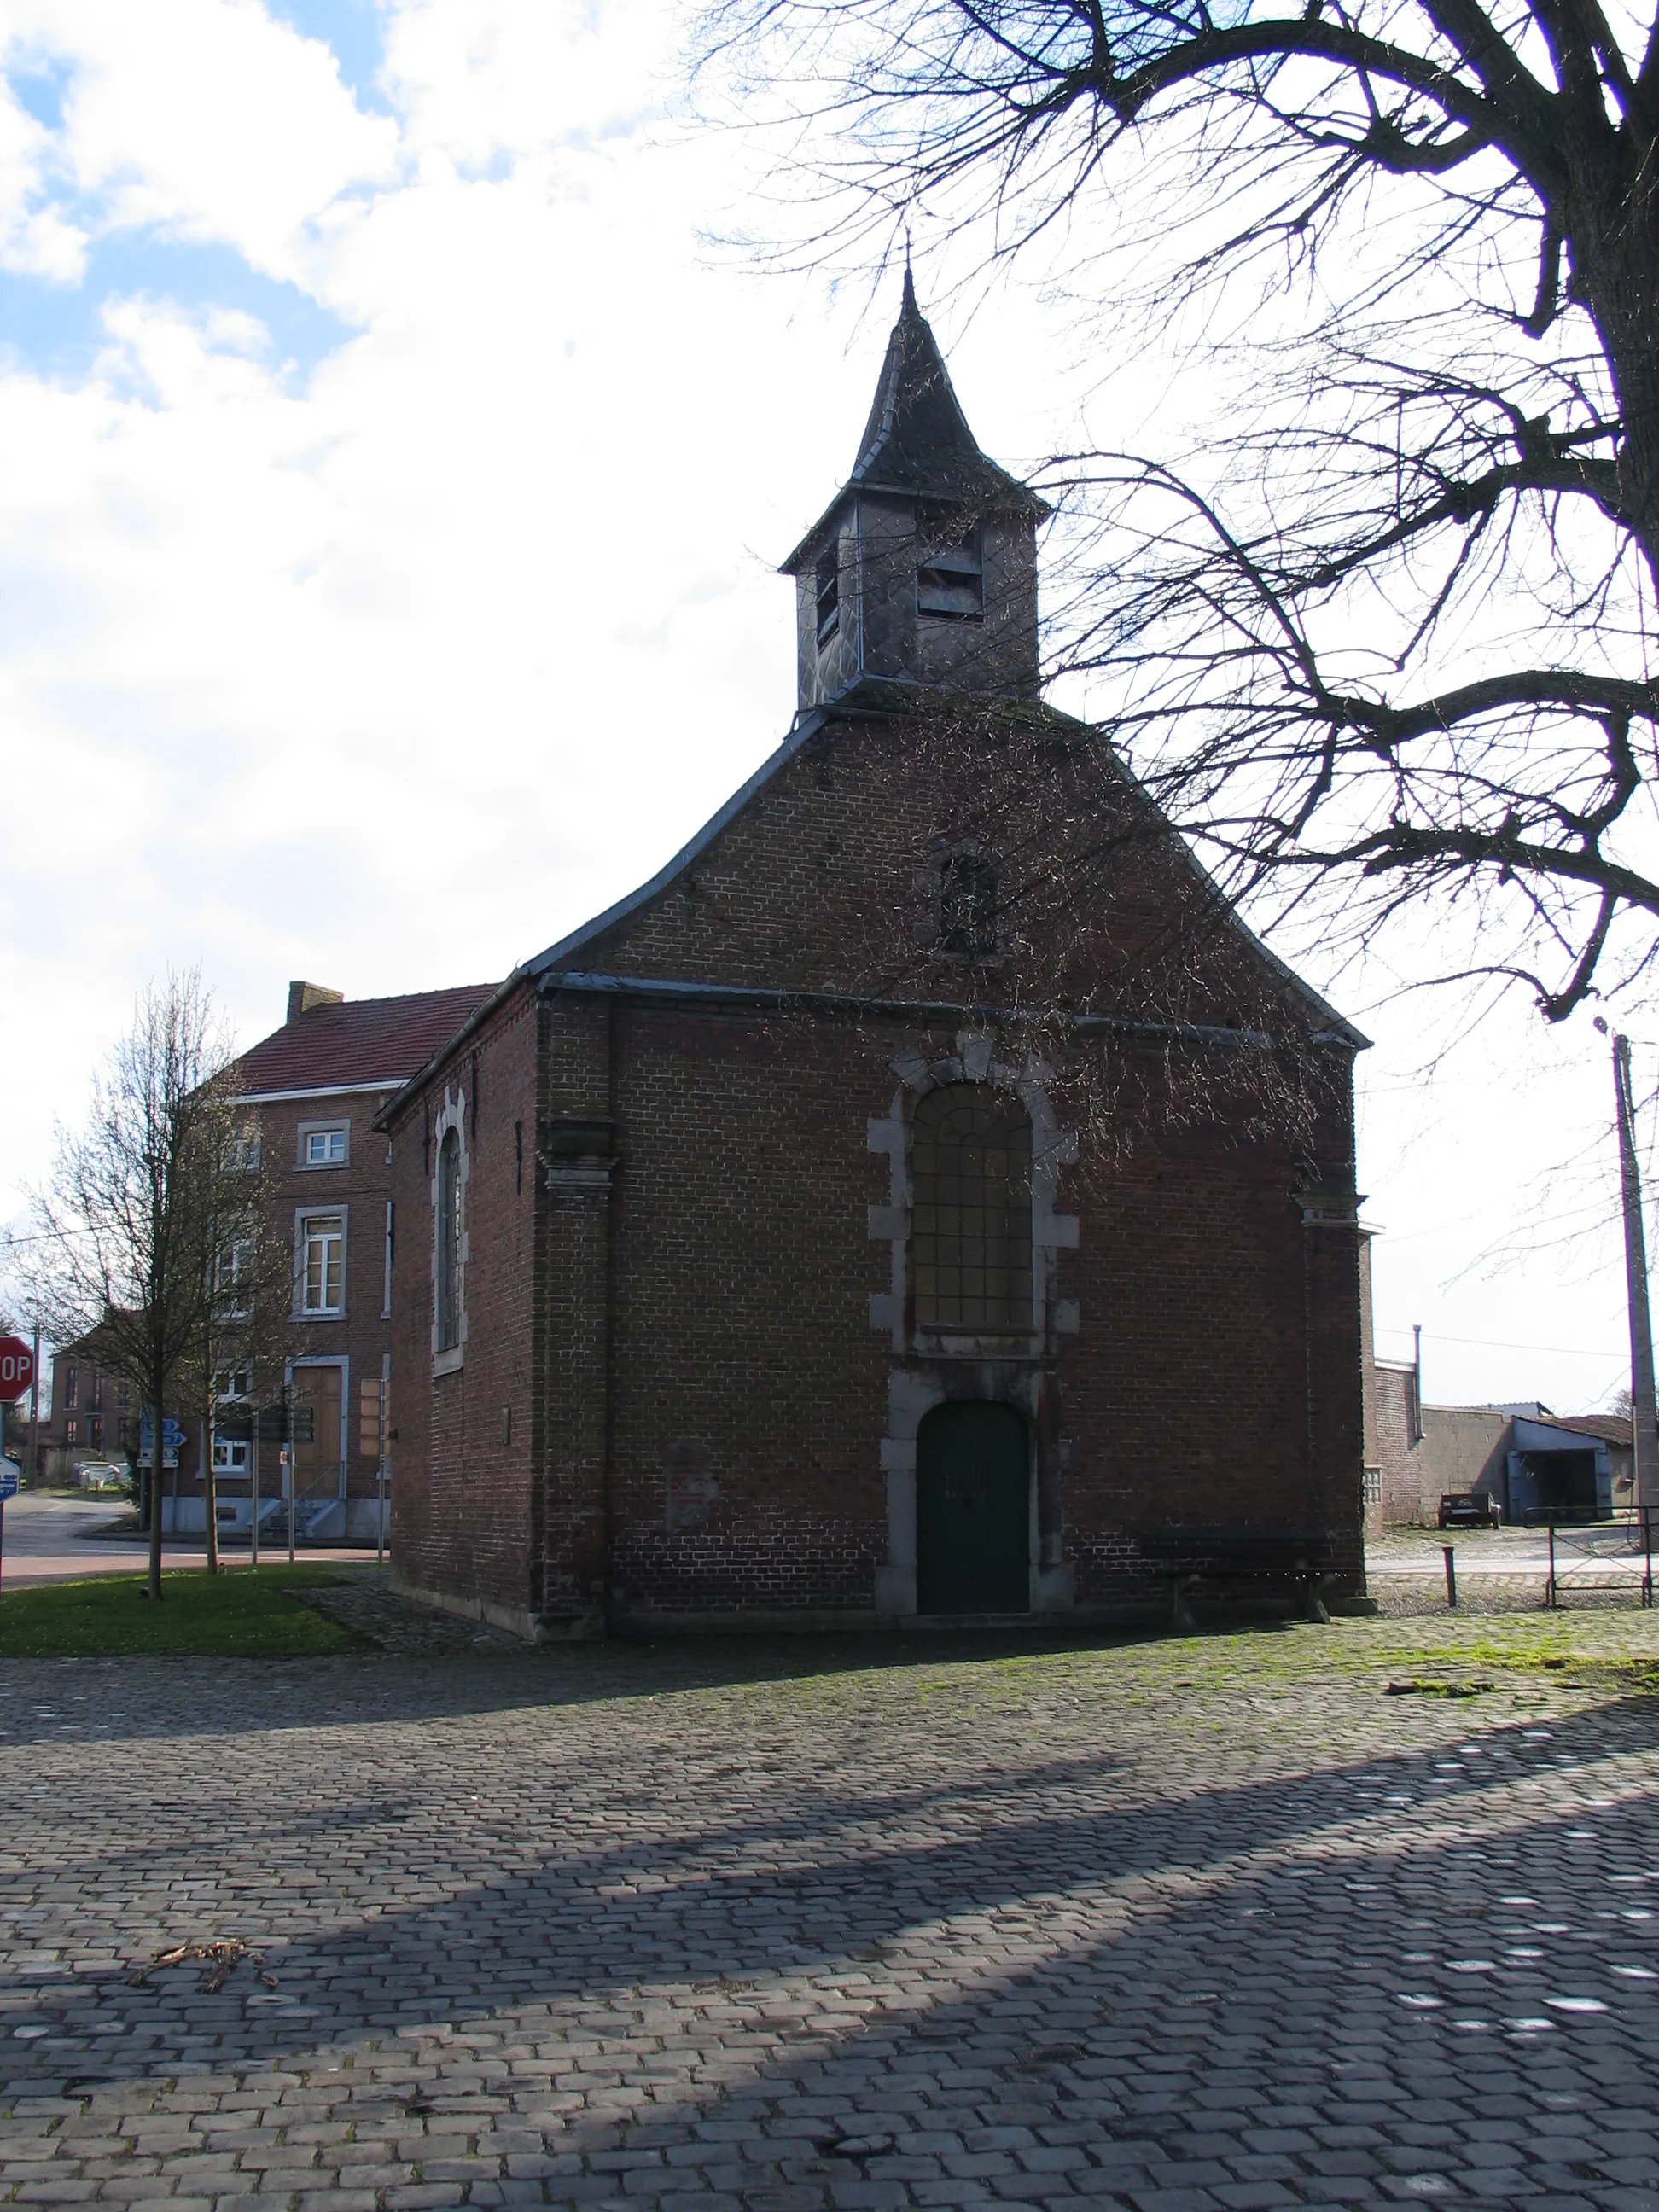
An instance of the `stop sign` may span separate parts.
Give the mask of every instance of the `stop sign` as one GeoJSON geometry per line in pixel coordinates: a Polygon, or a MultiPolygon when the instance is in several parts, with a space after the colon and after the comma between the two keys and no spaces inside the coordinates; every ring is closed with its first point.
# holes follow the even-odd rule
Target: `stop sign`
{"type": "Polygon", "coordinates": [[[28,1391],[34,1375],[34,1357],[30,1346],[15,1335],[0,1336],[0,1402],[15,1401],[28,1391]]]}

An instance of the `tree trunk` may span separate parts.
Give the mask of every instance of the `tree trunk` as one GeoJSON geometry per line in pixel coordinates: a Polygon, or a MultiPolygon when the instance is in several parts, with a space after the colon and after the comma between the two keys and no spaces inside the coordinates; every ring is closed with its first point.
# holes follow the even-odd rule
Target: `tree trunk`
{"type": "Polygon", "coordinates": [[[153,1388],[150,1486],[150,1509],[148,1594],[152,1601],[160,1601],[162,1596],[161,1575],[162,1543],[161,1479],[164,1447],[163,1437],[164,1419],[161,1388],[158,1385],[153,1388]]]}
{"type": "Polygon", "coordinates": [[[1618,467],[1623,517],[1643,551],[1655,587],[1659,587],[1659,291],[1653,275],[1659,264],[1659,196],[1650,178],[1607,179],[1604,202],[1570,231],[1574,291],[1581,294],[1601,337],[1620,420],[1618,467]]]}
{"type": "Polygon", "coordinates": [[[216,1574],[220,1569],[216,1528],[216,1481],[213,1462],[214,1425],[210,1416],[202,1425],[203,1474],[205,1527],[205,1565],[208,1574],[216,1574]]]}

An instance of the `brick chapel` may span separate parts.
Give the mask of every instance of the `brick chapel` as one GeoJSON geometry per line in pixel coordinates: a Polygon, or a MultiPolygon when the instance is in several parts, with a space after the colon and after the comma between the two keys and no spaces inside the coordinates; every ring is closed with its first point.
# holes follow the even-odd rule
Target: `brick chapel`
{"type": "Polygon", "coordinates": [[[799,710],[779,748],[673,860],[632,896],[515,969],[383,1110],[398,1230],[392,1288],[392,1561],[404,1590],[525,1635],[1119,1618],[1189,1589],[1363,1590],[1360,1310],[1352,1061],[1366,1041],[1250,934],[1097,732],[1046,706],[1039,692],[1036,546],[1043,502],[979,451],[908,276],[852,475],[791,557],[799,645],[799,710]]]}

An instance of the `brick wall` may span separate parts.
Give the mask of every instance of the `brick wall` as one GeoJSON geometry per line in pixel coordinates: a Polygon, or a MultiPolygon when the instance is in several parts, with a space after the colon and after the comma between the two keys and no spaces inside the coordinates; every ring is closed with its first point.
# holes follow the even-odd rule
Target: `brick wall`
{"type": "Polygon", "coordinates": [[[393,1275],[392,1554],[395,1577],[404,1586],[444,1594],[460,1606],[522,1630],[541,1610],[539,1503],[530,1478],[538,1411],[532,1394],[534,1271],[538,1205],[534,1151],[538,1067],[536,1006],[527,991],[510,999],[393,1130],[392,1182],[399,1230],[393,1275]],[[465,1338],[461,1361],[448,1373],[435,1373],[433,1345],[433,1127],[447,1102],[459,1106],[466,1164],[465,1338]]]}
{"type": "MultiPolygon", "coordinates": [[[[1087,1128],[1058,1183],[1073,1249],[1056,1229],[1041,1336],[1018,1358],[922,1354],[872,1311],[890,1290],[890,1249],[874,1231],[890,1201],[890,1164],[871,1143],[963,1043],[957,1025],[536,991],[528,979],[397,1118],[395,1571],[404,1584],[517,1626],[732,1618],[872,1618],[902,1503],[905,1439],[894,1407],[907,1392],[1003,1395],[1033,1417],[1039,1534],[1053,1604],[1103,1605],[1146,1590],[1146,1561],[1169,1528],[1319,1532],[1345,1569],[1360,1574],[1361,1364],[1358,1240],[1352,1218],[1304,1219],[1307,1183],[1352,1191],[1352,1083],[1346,1051],[1322,1046],[1312,1121],[1279,1137],[1185,1047],[1113,1042],[1111,1099],[1134,1144],[1087,1128]],[[432,1374],[431,1198],[434,1118],[463,1099],[468,1134],[466,1347],[456,1373],[432,1374]]],[[[913,956],[927,896],[915,864],[938,809],[921,763],[907,776],[904,723],[844,726],[800,753],[674,885],[572,962],[584,970],[732,985],[858,989],[886,943],[898,965],[913,956]]],[[[1271,1000],[1286,1024],[1316,1018],[1227,927],[1184,952],[1185,1006],[1243,1026],[1271,1000]]],[[[1120,985],[1197,879],[1166,849],[1126,859],[1090,957],[1116,962],[1120,985]]],[[[1002,970],[995,987],[1017,996],[1024,979],[1002,970]]]]}

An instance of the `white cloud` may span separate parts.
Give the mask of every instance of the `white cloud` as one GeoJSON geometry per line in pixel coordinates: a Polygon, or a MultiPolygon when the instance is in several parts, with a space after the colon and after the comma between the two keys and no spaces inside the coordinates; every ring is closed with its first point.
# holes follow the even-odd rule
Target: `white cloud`
{"type": "Polygon", "coordinates": [[[503,155],[515,159],[541,149],[591,147],[634,137],[675,94],[675,18],[672,9],[653,0],[594,0],[594,3],[526,7],[519,0],[478,0],[462,9],[449,0],[405,0],[387,19],[386,73],[413,143],[442,148],[463,166],[477,167],[503,155]]]}
{"type": "Polygon", "coordinates": [[[388,180],[398,152],[394,122],[359,112],[327,47],[276,22],[253,0],[10,0],[4,18],[9,53],[47,54],[69,73],[54,159],[78,192],[100,204],[101,227],[115,229],[155,228],[175,238],[229,244],[261,273],[292,281],[302,274],[307,226],[350,186],[388,180]]]}

